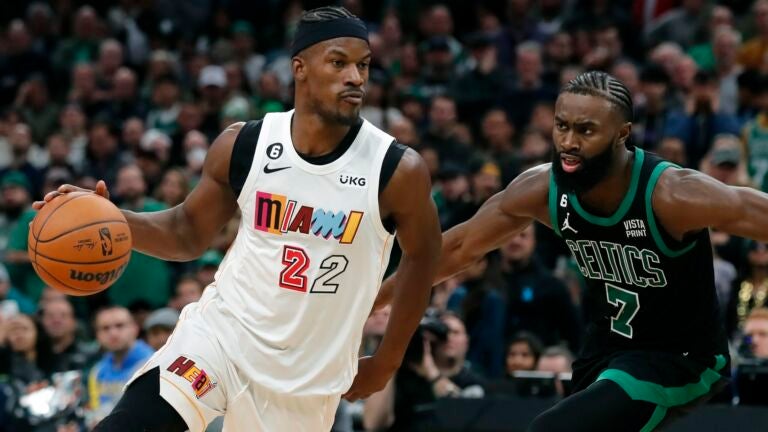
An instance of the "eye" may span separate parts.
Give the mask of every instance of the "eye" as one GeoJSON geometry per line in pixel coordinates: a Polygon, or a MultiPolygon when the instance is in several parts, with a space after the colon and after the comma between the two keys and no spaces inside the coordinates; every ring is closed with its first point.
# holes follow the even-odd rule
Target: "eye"
{"type": "Polygon", "coordinates": [[[556,128],[561,131],[563,131],[567,129],[567,126],[563,123],[558,123],[560,122],[556,123],[556,128]]]}
{"type": "Polygon", "coordinates": [[[344,63],[342,61],[338,60],[332,60],[331,62],[334,67],[338,68],[342,68],[344,65],[344,63]]]}
{"type": "Polygon", "coordinates": [[[369,67],[369,63],[367,62],[360,62],[362,63],[358,63],[358,68],[362,70],[367,70],[369,67]]]}
{"type": "Polygon", "coordinates": [[[583,132],[586,135],[591,135],[593,134],[593,130],[590,128],[585,128],[583,132]]]}

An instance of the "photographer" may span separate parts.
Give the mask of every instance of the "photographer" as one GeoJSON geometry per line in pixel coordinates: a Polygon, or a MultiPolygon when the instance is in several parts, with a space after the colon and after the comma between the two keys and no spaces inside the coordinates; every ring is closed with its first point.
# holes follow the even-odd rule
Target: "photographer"
{"type": "Polygon", "coordinates": [[[483,379],[471,372],[466,361],[468,339],[464,323],[452,312],[444,312],[438,317],[427,314],[422,321],[407,350],[403,363],[394,380],[377,396],[380,403],[366,404],[364,417],[366,430],[415,431],[430,423],[432,413],[430,405],[439,398],[450,397],[483,397],[483,379]]]}

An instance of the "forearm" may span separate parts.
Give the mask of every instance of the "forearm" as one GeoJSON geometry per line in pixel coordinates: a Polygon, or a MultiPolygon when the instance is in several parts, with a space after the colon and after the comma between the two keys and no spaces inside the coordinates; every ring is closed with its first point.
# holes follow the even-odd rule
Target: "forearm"
{"type": "MultiPolygon", "coordinates": [[[[442,249],[437,271],[431,285],[436,285],[443,281],[460,272],[480,258],[480,256],[474,256],[463,251],[463,235],[465,228],[463,224],[450,230],[443,235],[442,244],[442,249]]],[[[395,288],[397,281],[399,270],[383,281],[371,312],[378,310],[393,301],[395,288]]]]}
{"type": "Polygon", "coordinates": [[[434,257],[424,257],[424,259],[415,259],[404,256],[398,269],[398,276],[393,287],[392,306],[387,327],[381,343],[375,355],[381,358],[392,367],[399,367],[408,344],[420,322],[429,303],[435,264],[434,257]]]}
{"type": "Polygon", "coordinates": [[[133,249],[148,255],[161,259],[171,261],[189,261],[195,259],[203,252],[204,246],[202,247],[195,242],[195,237],[190,227],[190,222],[181,205],[173,208],[157,212],[140,213],[124,210],[123,213],[131,229],[133,249]]]}

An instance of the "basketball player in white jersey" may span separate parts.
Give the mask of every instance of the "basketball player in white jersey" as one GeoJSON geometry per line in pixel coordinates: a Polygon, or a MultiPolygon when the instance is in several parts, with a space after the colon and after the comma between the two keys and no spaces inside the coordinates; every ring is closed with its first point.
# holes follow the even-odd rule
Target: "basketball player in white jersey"
{"type": "MultiPolygon", "coordinates": [[[[135,249],[162,259],[184,261],[198,258],[239,207],[243,215],[238,235],[200,301],[186,307],[171,338],[135,376],[114,411],[95,428],[99,431],[203,431],[211,420],[223,414],[225,431],[328,431],[342,393],[350,400],[362,398],[382,389],[401,363],[407,345],[426,308],[440,250],[440,233],[427,168],[418,155],[359,117],[371,55],[364,23],[342,8],[326,7],[304,13],[293,44],[293,70],[296,87],[294,111],[269,114],[262,120],[229,126],[214,142],[208,153],[200,182],[181,205],[161,212],[139,214],[126,211],[135,249]],[[399,282],[388,327],[379,349],[374,356],[357,360],[363,325],[371,309],[389,259],[395,226],[403,256],[398,269],[399,282]]],[[[95,192],[107,197],[106,185],[100,181],[95,192]]],[[[65,185],[57,193],[79,190],[65,185]]]]}

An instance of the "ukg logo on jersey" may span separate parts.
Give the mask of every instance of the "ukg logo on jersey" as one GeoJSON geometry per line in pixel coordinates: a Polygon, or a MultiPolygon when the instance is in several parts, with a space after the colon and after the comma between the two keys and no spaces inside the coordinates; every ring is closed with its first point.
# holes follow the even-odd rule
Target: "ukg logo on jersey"
{"type": "Polygon", "coordinates": [[[355,211],[348,212],[328,210],[298,204],[296,200],[290,200],[286,196],[262,192],[256,192],[256,202],[254,226],[256,230],[267,232],[278,235],[289,232],[298,232],[309,235],[314,235],[328,240],[332,238],[338,240],[342,244],[349,244],[353,242],[365,212],[355,211]]]}

